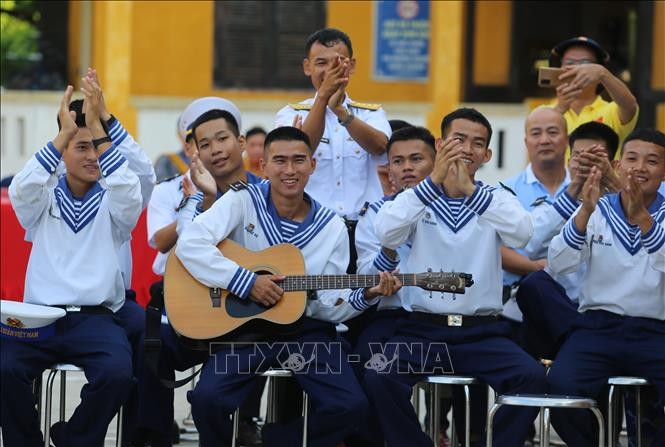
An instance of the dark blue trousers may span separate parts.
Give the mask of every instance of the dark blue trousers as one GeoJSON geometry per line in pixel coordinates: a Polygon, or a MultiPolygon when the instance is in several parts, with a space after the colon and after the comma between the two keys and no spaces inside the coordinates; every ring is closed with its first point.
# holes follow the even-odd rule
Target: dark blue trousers
{"type": "MultiPolygon", "coordinates": [[[[124,328],[132,351],[132,358],[133,376],[140,381],[141,377],[140,359],[142,347],[142,338],[145,328],[145,310],[134,300],[129,298],[129,295],[133,295],[133,291],[126,291],[126,299],[124,305],[117,311],[115,315],[124,328]]],[[[123,413],[123,447],[127,447],[134,438],[136,429],[142,426],[142,415],[139,411],[139,404],[138,387],[133,387],[128,399],[124,406],[123,413]]]]}
{"type": "Polygon", "coordinates": [[[561,344],[565,339],[578,315],[577,306],[567,295],[565,289],[544,270],[541,270],[530,274],[523,279],[517,291],[516,300],[523,315],[522,328],[523,346],[530,354],[536,358],[554,359],[561,344]]]}
{"type": "MultiPolygon", "coordinates": [[[[271,367],[291,366],[295,373],[294,377],[310,398],[311,408],[308,419],[308,445],[314,447],[334,447],[350,433],[364,420],[368,407],[367,400],[351,369],[336,336],[334,324],[305,318],[299,335],[286,343],[227,345],[217,345],[215,354],[205,365],[195,389],[189,396],[194,420],[199,433],[200,444],[204,447],[217,447],[230,444],[232,430],[231,415],[244,401],[252,390],[256,373],[271,367]]],[[[303,422],[302,417],[286,425],[267,424],[264,428],[264,446],[301,446],[303,422]]]]}
{"type": "MultiPolygon", "coordinates": [[[[413,385],[428,376],[445,373],[454,373],[474,376],[487,383],[500,394],[511,393],[543,393],[546,387],[544,370],[536,361],[509,339],[510,327],[504,321],[472,327],[446,327],[418,321],[406,320],[388,344],[384,356],[389,361],[396,360],[385,368],[366,369],[364,376],[363,386],[378,418],[389,447],[415,446],[431,446],[432,442],[422,430],[410,400],[413,385]]],[[[512,407],[502,407],[496,415],[494,445],[502,447],[523,447],[530,426],[537,415],[537,409],[512,407]]]]}
{"type": "MultiPolygon", "coordinates": [[[[660,409],[665,403],[665,322],[646,318],[627,317],[600,310],[580,313],[573,325],[572,332],[561,348],[547,378],[551,393],[585,396],[601,401],[606,400],[608,396],[604,392],[609,377],[618,375],[646,377],[658,389],[660,409]]],[[[584,410],[553,410],[551,418],[556,431],[570,447],[597,445],[597,426],[592,415],[584,410]]],[[[654,439],[653,445],[665,446],[665,429],[661,429],[654,439]]]]}
{"type": "MultiPolygon", "coordinates": [[[[364,374],[365,366],[376,351],[372,346],[381,345],[389,341],[395,334],[399,325],[403,319],[408,318],[409,312],[402,308],[396,309],[377,310],[369,317],[369,321],[360,333],[356,344],[350,353],[358,359],[351,364],[358,379],[360,382],[364,374]]],[[[372,415],[373,409],[368,415],[366,422],[361,425],[356,433],[350,438],[346,439],[346,444],[350,447],[360,446],[367,447],[385,445],[378,419],[372,415]]]]}
{"type": "Polygon", "coordinates": [[[133,385],[131,350],[124,330],[113,315],[99,315],[70,313],[56,322],[56,333],[53,337],[37,342],[30,343],[1,339],[1,377],[2,391],[0,415],[4,444],[8,446],[37,447],[44,444],[32,393],[32,382],[47,368],[57,363],[71,363],[83,368],[88,383],[81,390],[81,401],[66,425],[65,440],[68,447],[90,447],[103,446],[107,427],[120,407],[126,400],[133,385]]]}
{"type": "Polygon", "coordinates": [[[361,361],[354,363],[354,370],[358,366],[357,370],[360,374],[364,370],[363,365],[372,358],[373,353],[370,344],[381,344],[390,340],[395,334],[402,320],[409,317],[409,312],[401,308],[399,309],[378,310],[371,315],[369,323],[363,329],[353,350],[354,354],[359,355],[361,361]]]}
{"type": "MultiPolygon", "coordinates": [[[[149,430],[151,446],[156,447],[170,447],[172,443],[172,429],[174,417],[174,389],[164,386],[158,378],[145,366],[145,358],[143,349],[144,333],[140,337],[139,365],[138,386],[140,427],[149,430]]],[[[160,335],[162,346],[157,367],[157,372],[161,378],[168,380],[175,380],[175,371],[184,371],[198,364],[205,362],[209,357],[208,352],[192,350],[181,344],[176,333],[170,325],[160,324],[160,335]]]]}

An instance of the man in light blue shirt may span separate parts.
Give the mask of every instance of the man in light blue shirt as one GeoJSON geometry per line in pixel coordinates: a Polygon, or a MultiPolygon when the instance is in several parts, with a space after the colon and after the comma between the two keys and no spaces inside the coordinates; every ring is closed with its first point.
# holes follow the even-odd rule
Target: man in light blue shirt
{"type": "MultiPolygon", "coordinates": [[[[524,208],[530,212],[544,201],[552,203],[564,192],[570,182],[570,176],[566,168],[565,159],[568,137],[565,121],[560,113],[549,107],[539,107],[528,115],[525,124],[525,143],[530,161],[524,171],[501,184],[513,191],[524,208]]],[[[506,318],[516,321],[521,321],[521,315],[514,298],[514,293],[520,280],[529,273],[543,269],[546,263],[544,259],[531,260],[526,251],[503,247],[502,252],[502,263],[504,270],[504,309],[503,314],[506,318]]]]}

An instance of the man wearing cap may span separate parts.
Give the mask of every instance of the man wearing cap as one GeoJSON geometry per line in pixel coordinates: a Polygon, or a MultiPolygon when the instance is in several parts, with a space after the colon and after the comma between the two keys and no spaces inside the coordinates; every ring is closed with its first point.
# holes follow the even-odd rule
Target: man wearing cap
{"type": "Polygon", "coordinates": [[[305,46],[304,73],[309,77],[316,91],[316,96],[297,104],[290,104],[281,109],[276,115],[276,126],[291,126],[296,115],[302,118],[302,130],[310,137],[317,166],[307,185],[307,192],[346,220],[351,242],[351,260],[349,273],[355,272],[356,257],[353,233],[360,211],[366,201],[372,203],[381,199],[383,192],[376,168],[386,163],[385,150],[391,130],[385,113],[379,104],[358,103],[350,99],[346,91],[350,77],[355,69],[352,46],[348,35],[338,29],[322,29],[309,36],[305,46]]]}
{"type": "Polygon", "coordinates": [[[125,331],[114,315],[124,304],[125,291],[118,253],[121,245],[128,240],[141,212],[142,201],[139,178],[128,166],[127,160],[119,151],[100,120],[101,88],[86,77],[81,80],[84,97],[83,110],[69,110],[73,88],[68,86],[61,101],[58,115],[59,131],[56,137],[36,153],[15,177],[9,189],[9,196],[17,216],[33,244],[26,274],[25,303],[63,308],[67,314],[56,322],[55,336],[35,342],[5,340],[0,344],[2,392],[0,416],[4,443],[9,446],[44,446],[32,394],[32,382],[47,368],[59,362],[71,362],[83,368],[88,381],[80,404],[67,422],[58,422],[51,428],[51,439],[56,446],[102,446],[108,425],[128,396],[133,385],[131,350],[125,331]],[[66,167],[66,175],[58,178],[56,168],[62,158],[66,167]]]}
{"type": "Polygon", "coordinates": [[[611,127],[619,136],[621,142],[635,127],[639,111],[636,99],[625,84],[605,67],[611,57],[597,42],[587,37],[581,36],[562,41],[551,50],[550,65],[562,67],[565,71],[559,78],[564,82],[556,88],[557,96],[554,108],[565,116],[569,134],[581,124],[591,121],[599,121],[611,127]],[[606,90],[613,101],[607,102],[599,94],[600,85],[606,90]]]}

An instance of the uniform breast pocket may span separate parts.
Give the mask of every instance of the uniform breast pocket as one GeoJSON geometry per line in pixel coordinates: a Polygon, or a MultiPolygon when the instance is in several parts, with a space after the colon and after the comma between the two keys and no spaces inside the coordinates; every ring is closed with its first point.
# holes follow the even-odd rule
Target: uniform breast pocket
{"type": "Polygon", "coordinates": [[[322,136],[319,144],[316,150],[313,155],[319,164],[322,161],[327,161],[332,160],[333,156],[333,150],[330,138],[326,135],[322,136]]]}
{"type": "Polygon", "coordinates": [[[377,175],[376,173],[370,173],[368,167],[368,158],[367,154],[355,141],[346,139],[342,153],[344,166],[344,173],[354,180],[366,180],[370,174],[377,175]]]}

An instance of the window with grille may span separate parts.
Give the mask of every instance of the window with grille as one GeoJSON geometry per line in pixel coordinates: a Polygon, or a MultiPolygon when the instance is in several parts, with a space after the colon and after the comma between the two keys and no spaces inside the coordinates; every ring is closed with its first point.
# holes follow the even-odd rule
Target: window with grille
{"type": "Polygon", "coordinates": [[[214,83],[216,88],[291,88],[295,89],[312,87],[309,80],[303,73],[302,65],[305,41],[310,34],[317,30],[325,27],[325,2],[321,1],[302,2],[298,1],[224,1],[215,3],[214,58],[214,83]]]}

